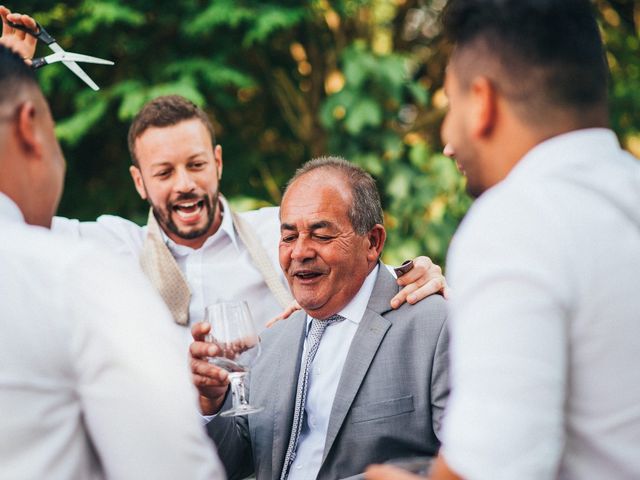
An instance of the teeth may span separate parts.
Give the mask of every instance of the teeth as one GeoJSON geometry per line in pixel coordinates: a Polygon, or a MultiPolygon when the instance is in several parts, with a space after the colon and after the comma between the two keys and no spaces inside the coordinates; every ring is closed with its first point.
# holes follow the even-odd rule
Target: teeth
{"type": "Polygon", "coordinates": [[[186,219],[190,219],[195,216],[199,215],[203,207],[196,203],[189,205],[185,204],[178,206],[175,211],[180,218],[186,219]],[[198,206],[194,211],[190,212],[186,212],[181,209],[184,208],[192,208],[198,206]]]}
{"type": "Polygon", "coordinates": [[[179,205],[176,206],[179,208],[190,208],[196,205],[198,203],[194,202],[192,203],[187,203],[179,205]]]}
{"type": "Polygon", "coordinates": [[[295,275],[302,278],[307,278],[316,275],[316,273],[314,272],[310,272],[308,273],[299,273],[295,275]]]}

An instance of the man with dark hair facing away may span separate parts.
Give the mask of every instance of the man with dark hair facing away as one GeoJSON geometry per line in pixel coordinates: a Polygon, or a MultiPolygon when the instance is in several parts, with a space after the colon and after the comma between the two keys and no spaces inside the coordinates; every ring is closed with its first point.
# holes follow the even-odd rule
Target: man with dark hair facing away
{"type": "MultiPolygon", "coordinates": [[[[483,480],[606,479],[640,479],[640,345],[640,163],[621,149],[614,133],[608,129],[607,66],[597,24],[589,0],[450,0],[444,13],[444,30],[455,46],[448,68],[445,85],[450,107],[442,129],[443,140],[467,177],[469,193],[478,197],[454,238],[449,254],[449,273],[456,292],[451,315],[452,394],[445,414],[443,447],[430,478],[483,480]]],[[[369,480],[414,478],[388,466],[370,469],[369,480]]]]}
{"type": "Polygon", "coordinates": [[[194,412],[197,398],[182,356],[176,347],[175,330],[167,310],[138,269],[134,269],[89,243],[72,241],[51,233],[49,229],[62,192],[65,162],[54,132],[54,123],[46,101],[33,74],[21,57],[0,45],[0,230],[4,239],[0,243],[0,414],[0,477],[8,479],[52,478],[56,479],[133,478],[175,479],[179,478],[224,479],[220,464],[194,412]],[[153,342],[146,338],[153,331],[153,342]]]}

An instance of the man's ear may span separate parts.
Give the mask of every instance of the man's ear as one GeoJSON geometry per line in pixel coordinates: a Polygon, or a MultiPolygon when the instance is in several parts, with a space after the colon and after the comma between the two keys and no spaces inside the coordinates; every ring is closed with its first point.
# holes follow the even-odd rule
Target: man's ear
{"type": "Polygon", "coordinates": [[[136,189],[138,193],[143,200],[147,200],[147,194],[145,186],[142,177],[140,169],[137,166],[133,165],[129,169],[130,173],[136,189]]]}
{"type": "Polygon", "coordinates": [[[41,133],[36,122],[36,109],[32,101],[27,100],[20,105],[17,110],[17,115],[16,132],[18,143],[28,154],[41,158],[43,154],[43,149],[41,137],[41,133]]]}
{"type": "Polygon", "coordinates": [[[486,77],[480,76],[473,80],[470,87],[470,103],[471,109],[470,113],[471,123],[471,128],[470,132],[474,137],[479,138],[485,137],[493,131],[497,117],[497,93],[495,85],[486,77]]]}
{"type": "Polygon", "coordinates": [[[223,164],[222,155],[222,149],[221,145],[216,145],[214,148],[214,159],[216,164],[218,176],[218,180],[220,180],[222,175],[223,164]]]}
{"type": "Polygon", "coordinates": [[[367,234],[368,245],[367,252],[367,260],[374,262],[378,260],[382,252],[386,238],[386,231],[384,227],[380,224],[376,224],[367,234]]]}

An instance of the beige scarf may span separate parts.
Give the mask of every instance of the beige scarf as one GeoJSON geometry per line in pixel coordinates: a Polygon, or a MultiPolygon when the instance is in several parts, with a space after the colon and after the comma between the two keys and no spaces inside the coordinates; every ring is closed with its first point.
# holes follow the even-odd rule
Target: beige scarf
{"type": "MultiPolygon", "coordinates": [[[[152,210],[150,209],[147,225],[148,229],[140,257],[140,265],[152,284],[160,294],[178,324],[187,326],[189,322],[189,306],[191,295],[188,283],[170,251],[163,240],[162,233],[152,210]]],[[[283,285],[277,272],[250,225],[237,214],[230,209],[232,221],[237,233],[249,252],[255,265],[261,273],[266,284],[282,308],[286,308],[293,302],[293,298],[287,288],[283,285]]]]}

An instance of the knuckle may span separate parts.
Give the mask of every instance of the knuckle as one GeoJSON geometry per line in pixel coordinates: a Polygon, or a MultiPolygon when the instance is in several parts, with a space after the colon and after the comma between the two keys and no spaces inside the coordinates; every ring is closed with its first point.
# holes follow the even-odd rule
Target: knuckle
{"type": "Polygon", "coordinates": [[[427,256],[419,256],[414,263],[418,263],[428,268],[433,264],[432,260],[427,256]]]}
{"type": "Polygon", "coordinates": [[[392,302],[397,302],[402,303],[405,301],[407,294],[401,292],[392,298],[392,302]]]}
{"type": "Polygon", "coordinates": [[[432,264],[430,268],[433,272],[438,275],[442,275],[442,270],[440,266],[436,264],[432,264]]]}
{"type": "Polygon", "coordinates": [[[405,290],[406,292],[405,296],[409,294],[413,293],[420,288],[416,283],[412,283],[408,285],[402,290],[405,290]]]}
{"type": "Polygon", "coordinates": [[[203,357],[204,356],[202,350],[201,346],[197,343],[193,343],[190,347],[190,352],[191,356],[195,359],[199,359],[203,357]]]}

